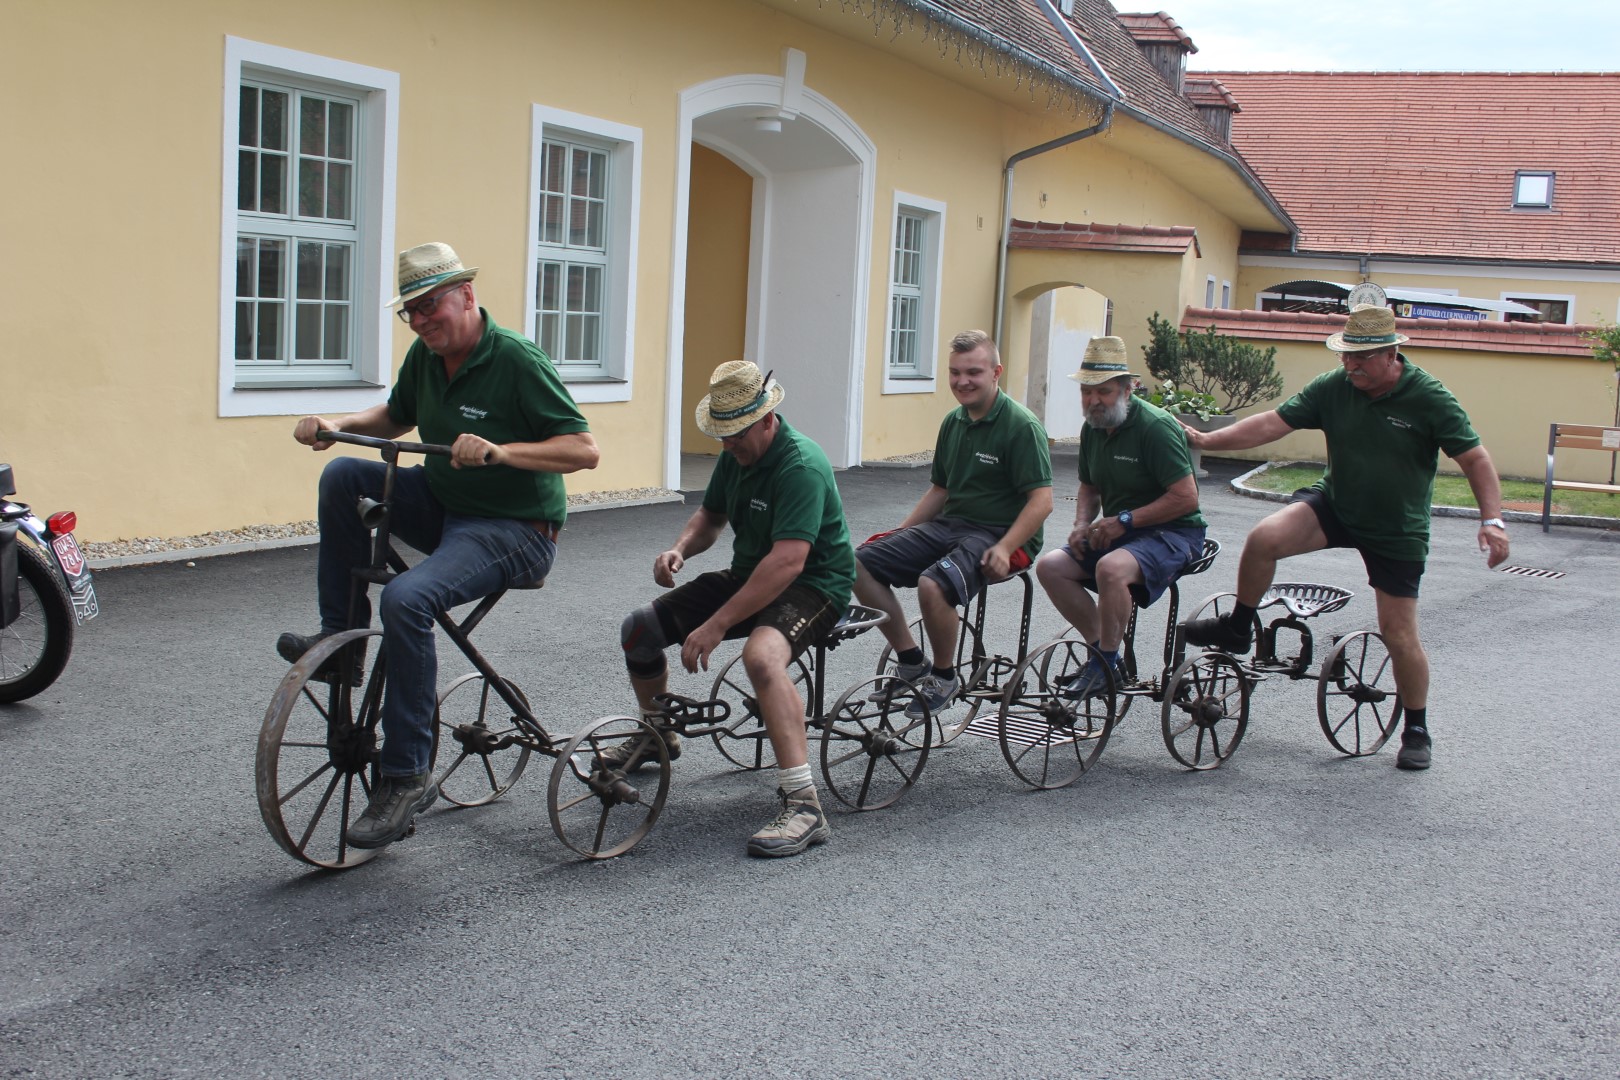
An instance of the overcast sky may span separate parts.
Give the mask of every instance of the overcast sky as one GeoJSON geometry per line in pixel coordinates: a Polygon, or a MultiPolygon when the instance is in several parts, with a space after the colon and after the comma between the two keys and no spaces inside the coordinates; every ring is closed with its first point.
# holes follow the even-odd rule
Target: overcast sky
{"type": "Polygon", "coordinates": [[[1113,0],[1118,11],[1166,11],[1189,34],[1199,51],[1187,58],[1188,70],[1594,71],[1620,71],[1620,0],[1564,0],[1543,5],[1514,0],[1410,0],[1406,3],[1373,2],[1356,4],[1302,0],[1166,0],[1156,5],[1137,5],[1128,0],[1113,0]]]}

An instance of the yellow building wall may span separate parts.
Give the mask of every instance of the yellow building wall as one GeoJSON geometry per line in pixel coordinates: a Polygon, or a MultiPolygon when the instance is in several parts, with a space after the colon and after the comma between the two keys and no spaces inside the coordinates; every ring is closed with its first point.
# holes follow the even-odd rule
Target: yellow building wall
{"type": "MultiPolygon", "coordinates": [[[[753,178],[718,153],[701,146],[692,147],[689,236],[693,237],[687,248],[683,389],[683,402],[698,402],[707,392],[711,372],[719,364],[744,357],[753,178]]],[[[683,453],[718,454],[720,444],[698,430],[684,406],[678,413],[681,424],[681,448],[683,453]]]]}
{"type": "MultiPolygon", "coordinates": [[[[893,192],[898,189],[947,203],[940,336],[993,324],[1002,164],[1010,154],[1081,126],[1061,109],[1016,108],[888,55],[881,46],[840,36],[773,9],[736,0],[480,3],[459,7],[421,0],[335,4],[304,0],[257,6],[186,0],[141,5],[65,0],[12,8],[0,46],[0,98],[28,106],[0,110],[0,140],[34,164],[7,173],[8,243],[25,257],[0,267],[8,413],[3,455],[16,466],[25,494],[45,508],[76,508],[84,539],[179,535],[313,517],[315,480],[325,459],[291,443],[292,416],[218,418],[222,78],[227,35],[399,73],[400,81],[395,248],[440,238],[481,268],[478,297],[503,326],[522,326],[533,103],[638,127],[643,132],[633,400],[583,407],[604,453],[600,469],[567,478],[570,491],[636,488],[661,483],[667,393],[678,100],[681,89],[737,73],[780,74],[784,46],[808,54],[806,84],[844,110],[877,147],[867,314],[863,457],[874,458],[926,448],[952,399],[943,378],[933,395],[882,395],[881,374],[893,192]]],[[[1199,227],[1206,253],[1235,249],[1236,231],[1180,185],[1094,139],[1020,167],[1015,216],[1199,227]]],[[[390,379],[412,336],[395,326],[387,368],[390,379]]],[[[707,375],[710,356],[688,356],[687,374],[707,375]]],[[[735,331],[735,312],[718,319],[717,328],[735,331]]],[[[743,250],[735,239],[708,260],[743,250]]],[[[1008,358],[1021,381],[1025,358],[1008,358]]]]}

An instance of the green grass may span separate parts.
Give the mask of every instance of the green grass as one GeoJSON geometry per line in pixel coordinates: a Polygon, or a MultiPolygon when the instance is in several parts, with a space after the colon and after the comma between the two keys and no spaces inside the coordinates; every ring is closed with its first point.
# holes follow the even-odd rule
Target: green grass
{"type": "MultiPolygon", "coordinates": [[[[1555,513],[1620,519],[1620,495],[1595,492],[1565,491],[1554,491],[1553,508],[1555,513]]],[[[1323,467],[1315,465],[1292,465],[1270,469],[1245,482],[1250,486],[1267,491],[1288,493],[1310,485],[1320,478],[1323,467]]],[[[1436,478],[1433,505],[1470,508],[1478,508],[1466,479],[1460,476],[1440,475],[1436,478]]],[[[1540,513],[1545,485],[1538,481],[1505,479],[1501,481],[1504,502],[1534,505],[1534,512],[1540,513]]]]}

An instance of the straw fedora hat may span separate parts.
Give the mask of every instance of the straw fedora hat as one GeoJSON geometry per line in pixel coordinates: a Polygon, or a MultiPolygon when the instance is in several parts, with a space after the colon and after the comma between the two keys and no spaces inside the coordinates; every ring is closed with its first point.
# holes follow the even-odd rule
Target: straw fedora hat
{"type": "Polygon", "coordinates": [[[698,404],[695,416],[697,426],[707,435],[719,439],[731,436],[748,427],[779,406],[786,394],[779,384],[762,374],[757,366],[749,361],[737,360],[722,364],[711,374],[710,391],[698,404]]]}
{"type": "Polygon", "coordinates": [[[1140,378],[1139,374],[1129,370],[1125,343],[1118,336],[1097,336],[1090,339],[1085,350],[1080,369],[1067,377],[1084,385],[1096,385],[1125,376],[1140,378]]]}
{"type": "Polygon", "coordinates": [[[389,306],[398,306],[428,291],[441,286],[472,280],[478,272],[479,267],[465,268],[456,252],[447,244],[434,242],[420,245],[400,252],[398,268],[399,295],[389,302],[389,306]]]}
{"type": "Polygon", "coordinates": [[[1341,353],[1377,350],[1401,344],[1410,340],[1408,336],[1396,332],[1395,315],[1387,307],[1364,304],[1352,307],[1345,329],[1327,338],[1325,344],[1328,349],[1341,353]]]}

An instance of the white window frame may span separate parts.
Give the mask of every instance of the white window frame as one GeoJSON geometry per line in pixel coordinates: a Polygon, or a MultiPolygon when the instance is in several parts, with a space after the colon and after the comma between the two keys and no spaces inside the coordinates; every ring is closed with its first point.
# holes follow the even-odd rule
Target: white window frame
{"type": "Polygon", "coordinates": [[[1203,306],[1207,309],[1213,309],[1215,306],[1217,280],[1214,275],[1209,275],[1206,279],[1205,298],[1203,306]]]}
{"type": "Polygon", "coordinates": [[[1551,209],[1555,191],[1555,173],[1550,170],[1518,170],[1515,175],[1513,195],[1513,207],[1519,209],[1551,209]],[[1523,198],[1525,180],[1544,179],[1546,184],[1545,198],[1538,200],[1527,200],[1523,198]]]}
{"type": "Polygon", "coordinates": [[[882,394],[905,394],[932,393],[936,390],[938,357],[941,347],[939,328],[940,296],[943,279],[943,243],[947,206],[943,201],[897,190],[893,194],[887,239],[888,263],[886,274],[882,390],[882,394]],[[921,218],[923,226],[921,257],[922,279],[917,293],[920,300],[917,333],[917,369],[915,373],[897,374],[892,364],[890,352],[893,335],[896,292],[894,281],[897,268],[897,231],[902,213],[921,218]]]}
{"type": "Polygon", "coordinates": [[[540,244],[540,198],[543,173],[543,145],[546,139],[585,144],[608,153],[605,291],[601,365],[591,373],[556,365],[576,403],[629,401],[632,396],[640,200],[643,133],[639,128],[537,104],[532,106],[531,159],[525,288],[525,333],[533,340],[538,340],[539,316],[537,305],[538,265],[543,253],[553,250],[540,244]]]}
{"type": "Polygon", "coordinates": [[[386,401],[391,370],[392,316],[385,303],[392,297],[391,258],[394,243],[399,80],[397,73],[304,52],[226,36],[223,99],[218,398],[220,417],[352,412],[386,401]],[[235,351],[236,256],[240,216],[237,209],[239,103],[244,71],[249,78],[311,86],[360,100],[354,195],[358,240],[352,275],[354,353],[351,378],[324,385],[239,385],[235,351]]]}
{"type": "MultiPolygon", "coordinates": [[[[1533,292],[1522,290],[1504,290],[1499,293],[1499,299],[1504,301],[1515,300],[1525,301],[1532,300],[1561,301],[1566,303],[1566,317],[1562,325],[1573,325],[1575,321],[1576,304],[1577,298],[1572,294],[1557,294],[1533,292]]],[[[1498,317],[1505,320],[1505,314],[1498,317]]],[[[1561,325],[1550,323],[1546,325],[1561,325]]]]}

